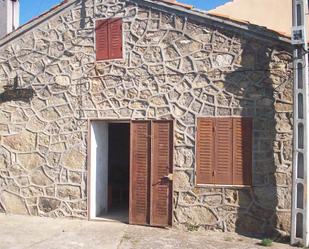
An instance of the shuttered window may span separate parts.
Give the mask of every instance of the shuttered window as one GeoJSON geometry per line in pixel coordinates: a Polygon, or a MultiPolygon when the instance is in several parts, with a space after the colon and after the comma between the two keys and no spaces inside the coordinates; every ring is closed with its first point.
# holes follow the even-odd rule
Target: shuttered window
{"type": "Polygon", "coordinates": [[[96,23],[96,59],[99,60],[117,59],[122,58],[122,19],[118,18],[110,18],[112,19],[97,20],[96,23]]]}
{"type": "Polygon", "coordinates": [[[197,184],[208,184],[231,185],[250,185],[252,180],[252,118],[199,118],[197,124],[196,160],[197,166],[196,170],[197,184]]]}

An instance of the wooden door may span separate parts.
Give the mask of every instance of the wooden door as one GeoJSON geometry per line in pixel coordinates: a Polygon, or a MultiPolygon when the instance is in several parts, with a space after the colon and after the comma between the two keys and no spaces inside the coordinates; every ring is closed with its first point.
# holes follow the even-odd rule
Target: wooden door
{"type": "Polygon", "coordinates": [[[173,162],[173,123],[170,121],[153,121],[152,124],[152,150],[151,185],[151,206],[150,225],[155,226],[167,227],[172,224],[171,216],[172,208],[172,184],[173,162]]]}
{"type": "Polygon", "coordinates": [[[150,202],[149,180],[150,170],[150,142],[151,130],[150,123],[145,121],[131,121],[131,130],[130,163],[130,192],[129,215],[129,223],[132,224],[145,225],[149,224],[150,202]]]}
{"type": "Polygon", "coordinates": [[[145,121],[131,121],[131,155],[130,178],[130,199],[129,224],[147,225],[165,227],[171,225],[172,221],[172,196],[173,192],[172,187],[173,157],[173,123],[170,121],[155,121],[151,122],[145,121]]]}

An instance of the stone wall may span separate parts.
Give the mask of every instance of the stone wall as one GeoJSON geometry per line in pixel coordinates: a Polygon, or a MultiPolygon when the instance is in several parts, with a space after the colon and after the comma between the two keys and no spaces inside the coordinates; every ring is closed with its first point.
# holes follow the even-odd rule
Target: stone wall
{"type": "Polygon", "coordinates": [[[192,229],[219,229],[225,231],[272,232],[276,229],[289,232],[291,198],[292,144],[292,83],[291,56],[285,45],[230,31],[228,26],[223,31],[206,22],[202,25],[180,16],[176,16],[115,0],[87,0],[77,4],[55,17],[25,33],[0,48],[0,208],[1,212],[57,217],[87,217],[87,152],[88,118],[111,119],[172,119],[176,120],[174,158],[175,163],[174,198],[174,226],[192,229]],[[218,186],[196,187],[194,183],[196,117],[201,116],[254,116],[254,145],[253,188],[242,188],[218,186]],[[123,17],[125,59],[96,63],[94,47],[94,19],[115,16],[123,17]],[[18,90],[6,86],[17,86],[18,90]],[[28,90],[27,94],[17,93],[28,90]]]}

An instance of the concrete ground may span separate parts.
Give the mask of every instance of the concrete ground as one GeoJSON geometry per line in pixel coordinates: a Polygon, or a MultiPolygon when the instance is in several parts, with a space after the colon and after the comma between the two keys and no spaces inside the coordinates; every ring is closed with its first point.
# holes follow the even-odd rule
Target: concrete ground
{"type": "MultiPolygon", "coordinates": [[[[0,214],[0,249],[104,249],[161,249],[165,248],[172,249],[253,249],[265,248],[258,245],[259,240],[249,238],[230,233],[207,232],[186,232],[173,229],[164,229],[136,226],[113,222],[93,222],[77,220],[40,218],[39,217],[17,216],[8,216],[0,214]]],[[[293,248],[288,245],[275,243],[271,248],[276,249],[289,249],[293,248]]]]}

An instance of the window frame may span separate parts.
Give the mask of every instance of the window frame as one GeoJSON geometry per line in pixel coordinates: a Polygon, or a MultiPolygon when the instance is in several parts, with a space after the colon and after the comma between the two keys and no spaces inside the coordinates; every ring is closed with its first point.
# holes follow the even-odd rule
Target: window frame
{"type": "Polygon", "coordinates": [[[254,125],[253,127],[254,122],[254,118],[251,116],[196,116],[195,121],[195,137],[194,135],[195,140],[194,147],[195,145],[194,151],[195,155],[194,176],[194,186],[197,187],[209,187],[207,188],[214,187],[226,187],[239,189],[246,188],[252,188],[253,184],[253,171],[254,151],[254,125]],[[252,123],[252,129],[251,134],[252,138],[251,142],[251,151],[252,157],[251,169],[250,184],[242,184],[244,185],[239,184],[235,184],[235,185],[231,184],[227,184],[207,183],[197,183],[197,173],[198,175],[197,166],[197,155],[198,147],[197,149],[198,128],[198,119],[202,119],[205,118],[215,119],[226,118],[232,118],[230,119],[237,118],[241,118],[239,119],[246,118],[250,118],[252,123]]]}
{"type": "Polygon", "coordinates": [[[117,61],[121,61],[121,62],[125,61],[125,33],[123,28],[124,26],[124,18],[120,16],[113,16],[115,17],[105,18],[95,18],[94,21],[94,46],[95,62],[104,62],[117,61]],[[104,59],[97,59],[97,42],[96,38],[97,34],[96,29],[96,25],[97,21],[107,21],[111,19],[121,19],[122,21],[122,35],[121,33],[122,40],[121,44],[122,48],[122,53],[121,58],[117,58],[111,59],[112,58],[104,59]]]}

